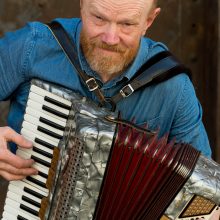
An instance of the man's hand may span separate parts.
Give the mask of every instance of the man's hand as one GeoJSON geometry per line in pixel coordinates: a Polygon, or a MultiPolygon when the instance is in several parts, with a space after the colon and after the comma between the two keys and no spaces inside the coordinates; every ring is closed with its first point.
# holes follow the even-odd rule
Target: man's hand
{"type": "MultiPolygon", "coordinates": [[[[210,219],[208,220],[220,220],[220,208],[218,207],[214,212],[210,219]]],[[[205,220],[203,218],[199,218],[198,220],[205,220]]]]}
{"type": "Polygon", "coordinates": [[[37,173],[37,169],[31,168],[32,164],[33,166],[34,160],[30,159],[23,159],[20,157],[15,155],[9,151],[7,147],[7,143],[10,141],[15,143],[19,146],[25,148],[30,148],[32,147],[32,143],[17,133],[12,129],[8,127],[0,127],[0,175],[4,178],[9,181],[22,179],[30,175],[36,175],[37,173]]]}
{"type": "Polygon", "coordinates": [[[214,212],[210,219],[211,220],[220,220],[220,208],[218,207],[214,212]]]}

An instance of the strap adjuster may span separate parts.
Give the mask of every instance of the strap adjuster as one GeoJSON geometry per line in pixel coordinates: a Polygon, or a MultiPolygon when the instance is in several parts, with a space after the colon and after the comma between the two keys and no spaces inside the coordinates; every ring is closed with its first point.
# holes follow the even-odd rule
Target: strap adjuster
{"type": "Polygon", "coordinates": [[[125,98],[131,95],[134,91],[133,86],[132,88],[131,84],[129,84],[125,86],[120,90],[120,94],[125,98]]]}
{"type": "Polygon", "coordinates": [[[89,91],[93,91],[97,89],[98,89],[99,86],[98,85],[95,79],[94,78],[90,78],[84,82],[86,83],[86,84],[89,90],[89,91]]]}

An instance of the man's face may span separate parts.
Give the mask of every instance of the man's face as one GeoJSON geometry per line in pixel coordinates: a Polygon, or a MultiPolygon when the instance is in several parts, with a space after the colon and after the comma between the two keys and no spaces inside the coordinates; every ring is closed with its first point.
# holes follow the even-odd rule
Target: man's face
{"type": "Polygon", "coordinates": [[[81,36],[81,46],[84,54],[91,68],[100,74],[103,81],[107,81],[119,74],[132,62],[137,53],[139,47],[140,39],[145,33],[147,29],[151,24],[156,15],[156,9],[152,10],[152,6],[153,0],[81,0],[81,13],[83,25],[81,36]]]}

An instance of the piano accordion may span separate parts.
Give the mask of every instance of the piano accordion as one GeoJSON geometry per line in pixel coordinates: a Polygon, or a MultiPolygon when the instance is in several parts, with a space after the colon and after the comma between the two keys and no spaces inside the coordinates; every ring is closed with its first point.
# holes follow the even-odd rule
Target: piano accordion
{"type": "Polygon", "coordinates": [[[111,112],[106,109],[98,107],[94,103],[79,95],[68,90],[49,83],[38,80],[33,80],[31,86],[21,131],[22,135],[33,142],[33,149],[22,149],[18,147],[16,154],[24,158],[33,158],[35,162],[34,167],[39,171],[37,175],[27,177],[21,181],[10,181],[1,220],[38,220],[87,219],[106,220],[110,219],[135,220],[172,220],[176,219],[193,220],[199,218],[208,219],[220,203],[220,166],[212,160],[204,157],[196,150],[188,144],[173,141],[167,142],[167,135],[159,139],[156,133],[135,125],[119,118],[117,112],[111,112]]]}

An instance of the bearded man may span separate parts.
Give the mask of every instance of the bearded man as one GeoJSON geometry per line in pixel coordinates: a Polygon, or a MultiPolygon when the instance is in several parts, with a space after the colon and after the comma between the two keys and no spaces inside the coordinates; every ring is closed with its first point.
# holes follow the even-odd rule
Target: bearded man
{"type": "MultiPolygon", "coordinates": [[[[56,19],[64,28],[75,45],[81,69],[88,75],[94,77],[105,97],[111,97],[123,87],[128,80],[132,78],[139,68],[149,59],[160,52],[168,50],[165,45],[144,37],[147,31],[161,10],[157,5],[157,0],[80,0],[81,18],[65,19],[56,19]]],[[[12,100],[8,117],[8,127],[0,127],[0,175],[7,180],[19,180],[39,172],[31,166],[35,162],[31,159],[23,159],[7,150],[7,143],[12,142],[24,148],[31,148],[33,144],[19,134],[30,87],[30,81],[34,78],[48,81],[70,89],[98,103],[97,97],[88,90],[57,43],[47,26],[39,22],[31,22],[21,29],[12,33],[6,34],[0,41],[0,100],[12,100]]],[[[194,89],[189,78],[184,72],[162,83],[142,89],[117,103],[116,109],[120,111],[123,119],[130,120],[135,118],[137,126],[147,123],[150,129],[154,130],[160,127],[160,137],[169,131],[169,139],[176,138],[177,141],[188,142],[207,156],[212,156],[206,132],[202,122],[202,109],[196,97],[194,89]]],[[[15,151],[16,146],[12,146],[11,150],[15,151]]]]}

